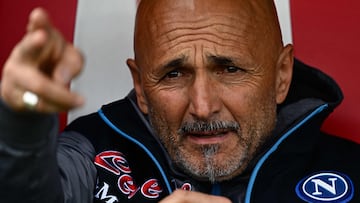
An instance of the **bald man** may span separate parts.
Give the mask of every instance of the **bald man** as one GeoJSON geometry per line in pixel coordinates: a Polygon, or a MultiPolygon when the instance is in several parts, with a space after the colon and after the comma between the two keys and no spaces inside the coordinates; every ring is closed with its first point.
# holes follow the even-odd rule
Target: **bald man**
{"type": "Polygon", "coordinates": [[[78,50],[64,41],[61,35],[51,24],[46,12],[36,8],[31,14],[26,35],[15,48],[4,66],[1,88],[0,149],[0,196],[4,201],[41,202],[187,202],[317,202],[327,201],[346,202],[360,198],[358,184],[360,180],[359,169],[359,145],[324,134],[319,129],[323,120],[342,100],[341,91],[333,80],[319,71],[293,59],[293,46],[283,44],[273,1],[269,0],[175,0],[142,0],[139,5],[135,23],[134,44],[135,59],[128,59],[127,64],[131,72],[134,88],[125,98],[103,106],[98,112],[80,118],[71,123],[60,136],[56,136],[56,120],[52,113],[70,110],[83,104],[84,99],[67,88],[70,80],[80,73],[83,63],[83,58],[78,50]]]}

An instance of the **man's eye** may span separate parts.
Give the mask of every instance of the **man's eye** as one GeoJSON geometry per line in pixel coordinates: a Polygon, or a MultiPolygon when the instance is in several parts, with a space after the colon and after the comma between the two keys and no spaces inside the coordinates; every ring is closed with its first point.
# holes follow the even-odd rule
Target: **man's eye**
{"type": "Polygon", "coordinates": [[[225,68],[225,72],[230,73],[234,73],[240,70],[240,68],[233,66],[229,66],[225,68]]]}
{"type": "Polygon", "coordinates": [[[168,78],[172,78],[179,77],[181,76],[181,72],[177,70],[173,70],[175,71],[172,71],[168,73],[167,73],[166,77],[168,78]]]}

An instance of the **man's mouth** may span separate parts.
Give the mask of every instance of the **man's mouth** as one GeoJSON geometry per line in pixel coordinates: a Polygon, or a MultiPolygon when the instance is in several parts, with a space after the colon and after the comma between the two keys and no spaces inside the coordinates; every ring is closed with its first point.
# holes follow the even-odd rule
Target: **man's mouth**
{"type": "Polygon", "coordinates": [[[221,143],[225,141],[227,137],[229,137],[231,133],[230,131],[208,131],[206,132],[190,132],[184,135],[186,136],[187,140],[195,144],[203,145],[208,144],[217,144],[221,143]]]}
{"type": "Polygon", "coordinates": [[[209,137],[209,138],[214,137],[223,136],[229,131],[223,130],[219,130],[215,131],[208,131],[192,132],[188,132],[188,134],[189,136],[202,137],[204,138],[209,137]]]}
{"type": "Polygon", "coordinates": [[[188,142],[200,145],[213,144],[219,144],[226,141],[231,136],[236,134],[240,127],[238,123],[233,121],[225,121],[217,120],[219,121],[199,122],[194,122],[184,123],[179,130],[178,133],[184,137],[188,142]]]}

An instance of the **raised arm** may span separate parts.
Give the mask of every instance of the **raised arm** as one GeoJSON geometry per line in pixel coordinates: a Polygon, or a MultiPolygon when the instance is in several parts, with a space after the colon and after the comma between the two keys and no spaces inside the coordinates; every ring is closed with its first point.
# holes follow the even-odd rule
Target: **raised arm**
{"type": "Polygon", "coordinates": [[[38,8],[31,12],[26,32],[22,40],[15,46],[5,64],[4,64],[0,87],[0,202],[73,202],[78,200],[82,197],[88,198],[80,202],[91,202],[91,194],[95,177],[95,171],[91,164],[92,147],[84,137],[77,135],[71,137],[66,135],[58,142],[57,112],[70,110],[81,105],[84,101],[79,95],[70,91],[68,87],[70,80],[80,73],[83,65],[83,59],[79,51],[70,44],[64,40],[62,36],[51,23],[46,12],[38,8]],[[82,170],[87,172],[85,177],[80,177],[77,170],[71,170],[85,166],[82,170]],[[75,149],[81,140],[83,149],[75,149]],[[85,187],[81,192],[80,185],[86,183],[85,187]],[[87,190],[87,195],[79,193],[87,190]],[[81,184],[78,180],[85,180],[81,184]],[[80,194],[71,194],[76,192],[80,194]]]}

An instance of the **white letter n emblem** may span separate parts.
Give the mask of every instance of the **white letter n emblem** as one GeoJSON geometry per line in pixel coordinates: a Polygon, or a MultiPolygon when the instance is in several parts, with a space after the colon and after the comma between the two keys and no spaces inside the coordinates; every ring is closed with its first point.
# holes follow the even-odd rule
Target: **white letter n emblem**
{"type": "Polygon", "coordinates": [[[312,195],[322,195],[322,192],[319,191],[319,187],[320,187],[326,190],[335,195],[336,195],[336,187],[335,180],[336,182],[337,178],[328,178],[328,182],[329,180],[331,183],[331,185],[325,182],[320,179],[312,179],[311,182],[313,182],[315,187],[315,192],[312,193],[312,195]]]}

